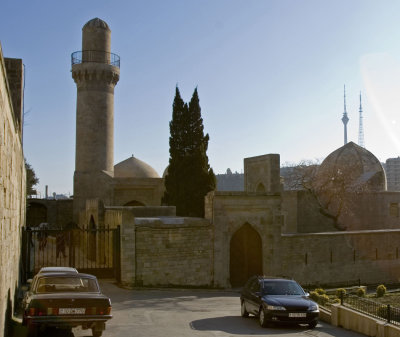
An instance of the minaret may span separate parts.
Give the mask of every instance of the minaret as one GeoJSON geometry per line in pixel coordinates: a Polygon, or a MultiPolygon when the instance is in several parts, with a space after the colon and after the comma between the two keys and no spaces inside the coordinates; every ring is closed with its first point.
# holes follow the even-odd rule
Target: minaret
{"type": "Polygon", "coordinates": [[[359,130],[358,141],[358,145],[364,148],[365,148],[364,139],[363,123],[362,108],[361,95],[361,91],[360,94],[360,99],[359,116],[359,130]]]}
{"type": "Polygon", "coordinates": [[[344,125],[344,145],[348,144],[347,143],[347,124],[349,120],[348,115],[347,117],[346,105],[346,101],[345,84],[344,87],[344,111],[342,119],[341,119],[344,125]]]}
{"type": "Polygon", "coordinates": [[[71,56],[72,66],[72,76],[77,86],[76,127],[76,150],[74,180],[74,221],[79,222],[79,212],[85,209],[86,199],[100,198],[107,204],[111,197],[109,183],[113,176],[114,154],[114,88],[119,79],[120,71],[119,56],[111,53],[111,32],[107,23],[102,20],[96,18],[87,22],[82,29],[82,51],[73,52],[71,56]]]}

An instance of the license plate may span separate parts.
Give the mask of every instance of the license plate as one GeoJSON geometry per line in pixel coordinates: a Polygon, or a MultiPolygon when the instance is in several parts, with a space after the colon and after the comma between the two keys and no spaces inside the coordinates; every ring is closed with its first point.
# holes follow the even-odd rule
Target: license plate
{"type": "Polygon", "coordinates": [[[307,314],[305,313],[289,313],[289,317],[295,317],[297,318],[302,317],[306,317],[307,314]]]}
{"type": "Polygon", "coordinates": [[[59,308],[59,314],[62,315],[79,314],[85,314],[85,308],[59,308]]]}

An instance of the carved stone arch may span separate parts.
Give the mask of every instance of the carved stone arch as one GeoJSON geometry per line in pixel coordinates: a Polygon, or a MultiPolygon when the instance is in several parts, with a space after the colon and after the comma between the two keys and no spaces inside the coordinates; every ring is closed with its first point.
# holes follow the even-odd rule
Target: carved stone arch
{"type": "Polygon", "coordinates": [[[232,287],[236,287],[243,286],[250,277],[257,274],[259,275],[263,274],[262,265],[262,240],[259,234],[249,223],[246,223],[234,233],[230,241],[230,282],[232,287]]]}
{"type": "Polygon", "coordinates": [[[265,193],[266,191],[264,184],[260,182],[257,186],[256,191],[256,193],[265,193]]]}
{"type": "Polygon", "coordinates": [[[135,200],[132,200],[128,202],[123,205],[124,206],[145,206],[145,204],[139,201],[135,200]]]}

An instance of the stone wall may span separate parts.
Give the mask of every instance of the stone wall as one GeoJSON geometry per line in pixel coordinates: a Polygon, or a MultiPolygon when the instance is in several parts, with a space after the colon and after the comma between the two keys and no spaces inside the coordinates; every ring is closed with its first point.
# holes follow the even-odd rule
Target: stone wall
{"type": "Polygon", "coordinates": [[[212,240],[212,229],[208,221],[201,219],[186,219],[180,224],[178,220],[167,224],[164,220],[152,221],[144,221],[141,219],[137,219],[136,234],[136,284],[141,285],[173,285],[196,286],[212,286],[212,240]]]}
{"type": "Polygon", "coordinates": [[[274,263],[271,270],[274,274],[292,277],[304,285],[326,285],[330,286],[352,284],[374,284],[378,283],[389,284],[400,283],[400,277],[400,230],[373,230],[371,231],[334,232],[305,234],[282,234],[280,240],[276,242],[274,249],[274,263]]]}
{"type": "Polygon", "coordinates": [[[73,203],[73,199],[62,199],[58,200],[50,199],[28,199],[26,222],[27,226],[32,227],[37,227],[41,222],[49,223],[51,227],[56,228],[66,228],[72,222],[73,203]]]}
{"type": "MultiPolygon", "coordinates": [[[[4,335],[6,319],[12,314],[14,305],[14,300],[19,282],[21,242],[21,230],[25,223],[26,173],[22,145],[22,136],[20,124],[14,115],[21,115],[21,111],[14,111],[12,100],[12,93],[10,87],[14,87],[13,85],[9,86],[7,78],[7,71],[14,65],[18,66],[22,64],[22,60],[8,62],[8,68],[6,68],[0,44],[0,185],[1,189],[0,198],[0,230],[1,234],[0,239],[0,337],[4,335]]],[[[19,67],[20,73],[15,72],[11,79],[14,78],[21,82],[23,78],[22,67],[19,67]]],[[[19,95],[23,95],[20,91],[19,95]]]]}

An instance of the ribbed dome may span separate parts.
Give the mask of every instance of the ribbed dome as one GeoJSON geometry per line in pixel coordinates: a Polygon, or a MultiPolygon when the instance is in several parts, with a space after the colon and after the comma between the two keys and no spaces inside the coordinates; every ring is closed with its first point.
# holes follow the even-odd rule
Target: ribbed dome
{"type": "Polygon", "coordinates": [[[359,191],[360,187],[365,191],[381,191],[386,190],[386,176],[383,168],[379,160],[370,152],[364,148],[359,146],[353,142],[350,142],[333,152],[323,161],[317,172],[317,181],[321,181],[321,184],[326,184],[328,179],[335,180],[341,174],[351,178],[346,180],[350,188],[355,188],[359,191]]]}
{"type": "Polygon", "coordinates": [[[99,28],[103,29],[110,30],[110,29],[107,23],[104,21],[98,18],[94,18],[86,23],[83,27],[83,29],[90,28],[99,28]]]}
{"type": "Polygon", "coordinates": [[[151,166],[144,162],[132,156],[129,158],[119,163],[114,166],[114,177],[121,178],[160,178],[157,172],[151,166]]]}

